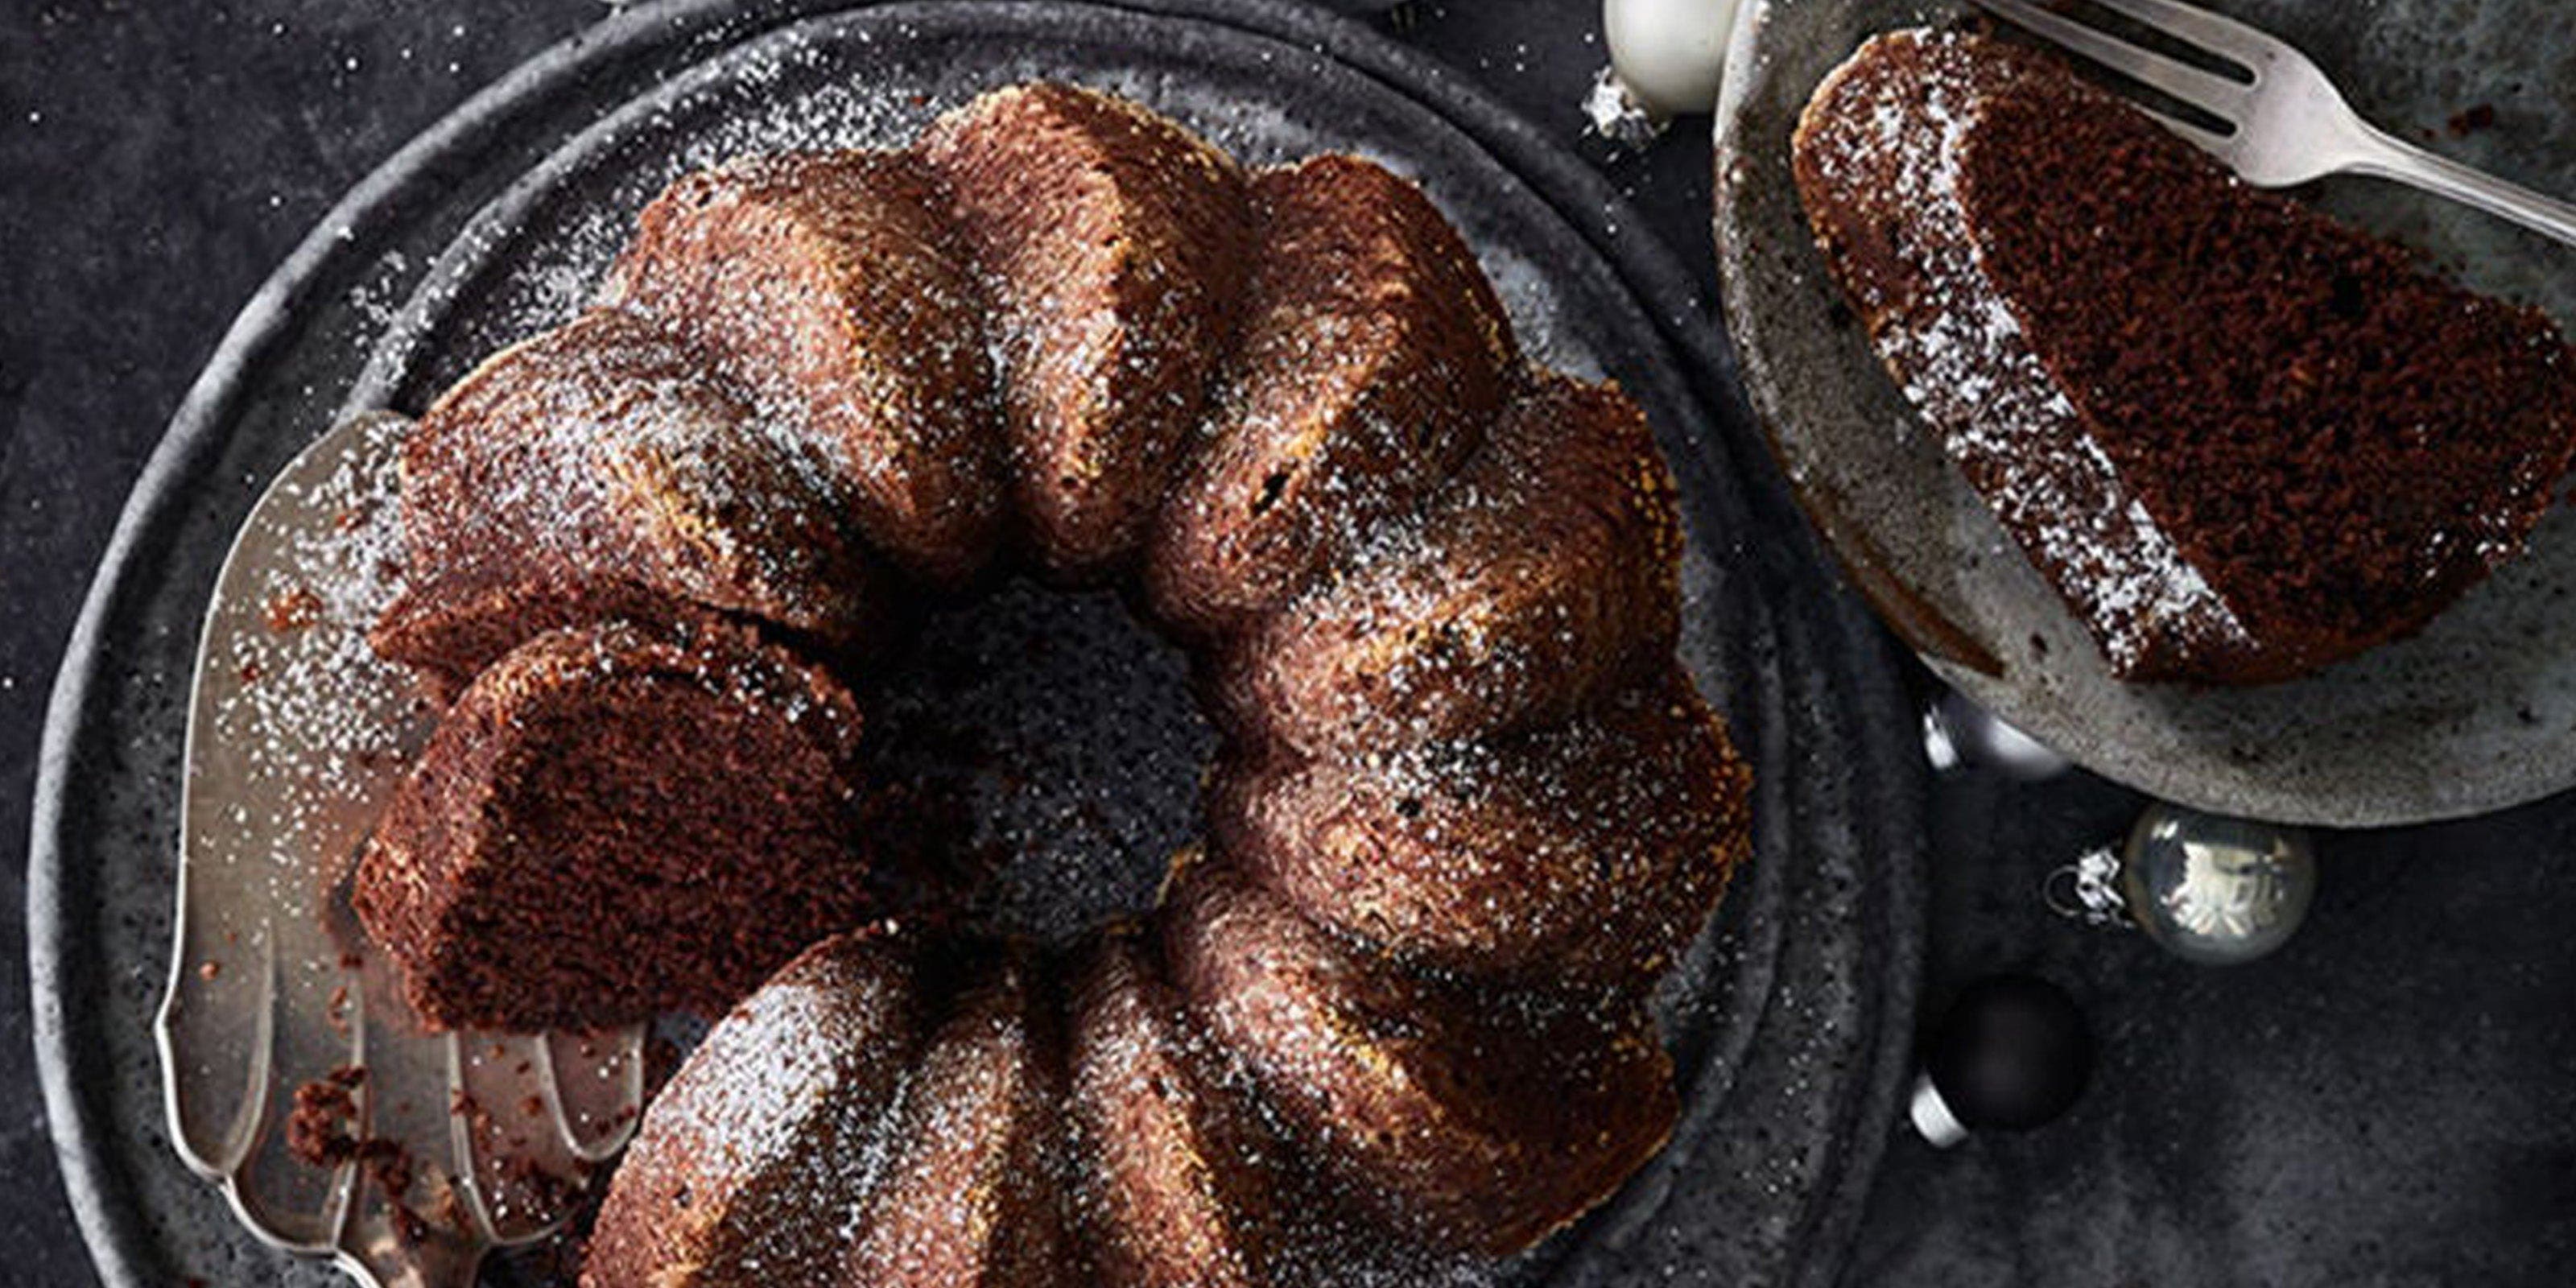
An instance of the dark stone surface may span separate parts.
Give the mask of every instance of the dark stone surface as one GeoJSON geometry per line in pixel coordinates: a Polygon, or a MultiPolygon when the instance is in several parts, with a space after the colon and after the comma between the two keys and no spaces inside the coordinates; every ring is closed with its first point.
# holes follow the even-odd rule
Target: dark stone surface
{"type": "Polygon", "coordinates": [[[1935,892],[1924,1014],[1934,1018],[1967,979],[2002,969],[2030,970],[2065,985],[2091,1016],[2101,1049],[2093,1087],[2064,1120],[2034,1132],[1983,1137],[1941,1155],[1906,1132],[1891,1150],[1846,1282],[2198,1285],[2567,1284],[2576,1272],[2576,1011],[2576,800],[2561,798],[2471,821],[2418,829],[2321,835],[2321,888],[2305,928],[2275,955],[2243,967],[2202,969],[2163,954],[2140,934],[2092,929],[2046,912],[2036,888],[2055,862],[2124,831],[2140,805],[2135,795],[2082,774],[2031,786],[1990,774],[1951,779],[1936,798],[1935,892]]]}
{"type": "MultiPolygon", "coordinates": [[[[1851,1283],[2212,1284],[2566,1283],[2576,1256],[2576,893],[2576,798],[2439,828],[2325,838],[2325,887],[2307,930],[2276,958],[2228,972],[2188,968],[2142,941],[2053,919],[2035,893],[2047,868],[2126,826],[2137,798],[2082,775],[2031,786],[1971,772],[1948,779],[1940,804],[1929,1003],[1993,969],[2029,968],[2067,985],[2091,1012],[2103,1045],[2095,1087],[2067,1120],[2028,1135],[1980,1139],[1945,1156],[1899,1141],[1854,1261],[1851,1283]]],[[[132,479],[199,364],[259,281],[349,183],[474,89],[604,11],[594,0],[449,3],[437,11],[291,0],[178,6],[0,0],[0,581],[0,935],[0,1283],[76,1284],[91,1276],[55,1179],[30,1063],[21,906],[29,788],[45,693],[88,578],[132,479]]],[[[1580,91],[1601,58],[1595,6],[1574,0],[1424,4],[1408,36],[1572,141],[1580,91]]],[[[1686,127],[1642,158],[1585,144],[1707,280],[1705,132],[1686,127]]]]}

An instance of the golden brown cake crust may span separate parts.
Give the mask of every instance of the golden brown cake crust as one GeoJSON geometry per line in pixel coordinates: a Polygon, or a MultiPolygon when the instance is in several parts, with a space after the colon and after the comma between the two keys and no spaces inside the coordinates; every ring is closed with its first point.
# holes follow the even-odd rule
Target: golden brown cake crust
{"type": "Polygon", "coordinates": [[[1233,348],[1235,315],[1249,252],[1244,177],[1234,160],[1165,117],[1097,91],[1040,83],[991,93],[936,123],[919,149],[944,184],[959,232],[991,296],[1016,503],[1039,560],[1058,573],[1094,572],[1130,556],[1168,488],[1174,462],[1200,418],[1212,368],[1233,348]]]}
{"type": "Polygon", "coordinates": [[[1488,978],[1635,987],[1659,978],[1700,930],[1750,844],[1749,773],[1686,675],[1662,670],[1566,724],[1489,741],[1424,745],[1373,755],[1225,767],[1209,791],[1210,827],[1221,848],[1308,918],[1414,961],[1488,978]]]}
{"type": "Polygon", "coordinates": [[[888,1127],[883,1170],[852,1224],[842,1283],[917,1288],[1032,1288],[1076,1282],[1064,1230],[1061,1187],[1062,1046],[1053,1014],[1024,961],[1006,959],[990,975],[970,983],[907,1077],[901,1105],[888,1127]]]}
{"type": "Polygon", "coordinates": [[[745,393],[709,373],[705,355],[631,316],[594,311],[494,355],[435,402],[406,442],[402,463],[406,590],[375,642],[385,656],[453,677],[469,677],[515,643],[550,626],[570,624],[575,605],[712,609],[757,618],[834,647],[863,636],[877,603],[871,561],[842,531],[839,504],[776,424],[763,418],[745,393]]]}
{"type": "Polygon", "coordinates": [[[1230,724],[1250,737],[1282,743],[1303,753],[1415,745],[1564,720],[1648,657],[1671,654],[1678,624],[1681,533],[1672,480],[1641,412],[1618,390],[1548,374],[1515,399],[1484,446],[1415,531],[1382,543],[1348,573],[1284,607],[1227,652],[1217,699],[1230,724]]]}
{"type": "Polygon", "coordinates": [[[1214,1059],[1186,1017],[1151,948],[1126,928],[1105,933],[1081,960],[1072,996],[1071,1103],[1074,1201],[1096,1276],[1112,1288],[1261,1288],[1279,1282],[1276,1262],[1285,1248],[1278,1205],[1287,1188],[1279,1148],[1238,1091],[1217,1079],[1214,1059]]]}
{"type": "Polygon", "coordinates": [[[908,154],[848,152],[764,154],[684,177],[644,210],[635,239],[613,269],[601,303],[647,316],[694,342],[775,414],[799,426],[829,466],[861,532],[906,570],[944,585],[962,582],[981,568],[1002,536],[1005,502],[984,313],[930,177],[908,154]]]}
{"type": "Polygon", "coordinates": [[[1216,862],[1183,869],[1162,917],[1165,954],[1194,1015],[1253,1075],[1269,1103],[1291,1124],[1310,1163],[1332,1176],[1345,1196],[1428,1245],[1499,1256],[1524,1249],[1604,1199],[1665,1142],[1677,1113],[1670,1063],[1648,1020],[1632,1011],[1447,985],[1354,950],[1216,862]]]}
{"type": "Polygon", "coordinates": [[[1520,363],[1508,320],[1473,255],[1420,189],[1375,164],[1347,156],[1324,156],[1255,176],[1252,193],[1256,258],[1244,304],[1245,326],[1211,425],[1165,506],[1149,555],[1148,585],[1159,613],[1187,627],[1209,631],[1236,625],[1305,588],[1314,573],[1341,565],[1384,521],[1418,507],[1465,462],[1502,406],[1520,363]]]}
{"type": "Polygon", "coordinates": [[[581,1280],[584,1288],[796,1288],[840,1284],[847,1214],[868,1197],[868,1161],[920,1042],[921,1011],[912,944],[873,928],[837,935],[811,947],[719,1023],[653,1101],[617,1172],[591,1234],[581,1280]]]}

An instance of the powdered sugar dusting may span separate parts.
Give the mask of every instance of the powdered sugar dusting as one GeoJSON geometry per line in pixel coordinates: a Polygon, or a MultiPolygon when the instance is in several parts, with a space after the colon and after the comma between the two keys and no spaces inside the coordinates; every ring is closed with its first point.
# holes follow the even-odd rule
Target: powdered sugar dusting
{"type": "Polygon", "coordinates": [[[261,790],[227,793],[231,822],[275,836],[274,860],[299,869],[310,857],[315,825],[344,823],[345,802],[398,763],[418,729],[402,716],[410,686],[407,677],[375,656],[366,643],[366,630],[400,589],[402,547],[394,463],[409,423],[393,417],[369,417],[358,422],[316,460],[323,473],[292,469],[263,504],[262,520],[243,534],[223,600],[236,606],[213,623],[201,683],[209,726],[199,737],[245,756],[257,767],[261,790]]]}
{"type": "Polygon", "coordinates": [[[2243,644],[2251,639],[2236,615],[2124,485],[2108,456],[2084,431],[2082,417],[2034,351],[1967,229],[1962,166],[1980,111],[1953,32],[1907,32],[1880,39],[1917,47],[1926,71],[1921,81],[1878,80],[1851,87],[1850,63],[1818,92],[1810,126],[1831,132],[1831,141],[1806,149],[1826,183],[1856,203],[1900,209],[1904,232],[1885,234],[1905,271],[1901,283],[1867,270],[1843,275],[1873,323],[1873,341],[1910,402],[1936,427],[1948,452],[2039,564],[2062,571],[2054,577],[2117,666],[2138,662],[2163,639],[2199,636],[2243,644]]]}
{"type": "MultiPolygon", "coordinates": [[[[976,1025],[939,1040],[931,1057],[860,1093],[853,1063],[869,1037],[815,1016],[832,1005],[836,985],[797,981],[773,986],[720,1027],[650,1121],[635,1164],[704,1165],[712,1181],[741,1185],[788,1170],[833,1193],[876,1192],[869,1204],[747,1198],[741,1213],[776,1230],[745,1265],[775,1270],[825,1244],[906,1262],[981,1255],[1000,1211],[990,1205],[1003,1155],[1015,1153],[1035,1037],[1006,1025],[976,1025]],[[831,1116],[892,1102],[908,1128],[892,1135],[831,1116]],[[973,1172],[968,1184],[942,1189],[955,1168],[973,1172]]],[[[680,498],[708,516],[778,509],[782,528],[811,513],[831,481],[778,429],[778,407],[758,404],[748,418],[719,415],[695,404],[726,394],[717,380],[584,368],[577,361],[550,389],[610,376],[618,392],[534,417],[540,432],[509,446],[530,456],[469,497],[476,517],[504,515],[518,536],[563,559],[596,559],[602,533],[652,551],[657,539],[616,532],[628,502],[680,498]],[[769,473],[739,473],[744,442],[784,464],[769,473]]],[[[899,144],[944,101],[899,99],[860,85],[765,98],[771,85],[829,57],[791,38],[765,43],[762,63],[708,101],[656,101],[654,126],[688,139],[666,157],[618,171],[612,198],[529,218],[539,240],[493,289],[501,303],[479,315],[519,329],[560,319],[596,301],[590,286],[624,239],[625,217],[681,172],[751,150],[899,144]],[[707,129],[697,116],[712,110],[725,123],[707,129]]],[[[1241,421],[1266,437],[1295,438],[1298,409],[1286,405],[1338,381],[1359,387],[1380,365],[1422,360],[1419,335],[1370,348],[1366,309],[1318,309],[1276,353],[1279,405],[1250,408],[1241,421]]],[[[1363,457],[1347,468],[1316,469],[1303,481],[1316,539],[1343,556],[1391,526],[1400,530],[1472,449],[1482,424],[1460,425],[1453,458],[1423,478],[1363,457]]],[[[1327,978],[1309,1007],[1321,1024],[1376,1006],[1376,1020],[1400,1029],[1424,1020],[1434,1035],[1410,1048],[1422,1067],[1389,1066],[1391,1094],[1435,1103],[1486,1029],[1483,1019],[1450,1033],[1438,1017],[1407,1010],[1415,994],[1327,978]]],[[[1585,1210],[1641,1162],[1644,1132],[1619,1141],[1583,1140],[1585,1174],[1536,1145],[1551,1129],[1514,1113],[1467,1142],[1471,1148],[1584,1192],[1551,1196],[1550,1223],[1585,1210]]],[[[1451,319],[1450,288],[1472,278],[1437,247],[1421,254],[1433,318],[1416,324],[1490,368],[1497,391],[1513,381],[1514,348],[1500,319],[1451,319]]],[[[1625,1076],[1641,1096],[1666,1092],[1669,1070],[1638,1056],[1652,1038],[1633,1026],[1595,1050],[1599,1032],[1566,1030],[1534,1048],[1576,1064],[1570,1078],[1625,1076]]],[[[718,564],[762,564],[804,547],[751,526],[692,525],[718,564]]],[[[1353,439],[1405,445],[1414,428],[1342,388],[1353,439]]],[[[1524,317],[1549,295],[1539,266],[1509,263],[1502,293],[1524,317]]],[[[1582,889],[1582,877],[1552,866],[1531,888],[1542,899],[1582,889]]],[[[1330,1095],[1336,1065],[1286,1071],[1310,1095],[1330,1095]]],[[[1613,779],[1616,803],[1648,800],[1649,771],[1613,779]]],[[[1514,994],[1502,1019],[1533,1018],[1536,998],[1514,994]]],[[[1416,1268],[1391,1280],[1417,1283],[1467,1272],[1416,1268]]],[[[1490,769],[1457,769],[1450,785],[1474,788],[1490,769]]],[[[1399,1045],[1375,1037],[1352,1057],[1365,1061],[1399,1045]]],[[[1006,368],[1016,345],[986,330],[1006,368]]],[[[1457,392],[1426,376],[1427,400],[1457,392]]],[[[1540,792],[1541,806],[1574,808],[1569,799],[1540,792]]],[[[673,1216],[648,1198],[644,1221],[673,1216]]],[[[1097,348],[1074,344],[1080,362],[1097,362],[1097,348]]],[[[1707,911],[1693,891],[1693,923],[1707,911]]],[[[1348,277],[1326,284],[1355,295],[1348,277]]],[[[1662,546],[1635,557],[1671,558],[1662,546]]]]}
{"type": "Polygon", "coordinates": [[[593,1266],[640,1277],[667,1263],[700,1264],[715,1273],[712,1282],[821,1281],[852,1240],[858,1211],[885,1168],[891,1134],[883,1128],[905,1096],[920,1001],[903,941],[872,929],[827,940],[801,956],[718,1025],[647,1112],[646,1128],[620,1172],[594,1238],[593,1266]]]}
{"type": "Polygon", "coordinates": [[[848,486],[806,434],[706,372],[695,355],[622,314],[596,313],[504,352],[431,412],[407,487],[414,580],[435,591],[442,577],[480,567],[527,567],[632,582],[683,601],[758,614],[828,639],[845,638],[859,630],[859,571],[841,533],[848,486]]]}

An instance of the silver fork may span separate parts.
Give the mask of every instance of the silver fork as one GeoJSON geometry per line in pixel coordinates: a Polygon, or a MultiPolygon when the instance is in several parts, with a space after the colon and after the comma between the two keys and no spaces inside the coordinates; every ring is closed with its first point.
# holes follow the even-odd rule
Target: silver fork
{"type": "Polygon", "coordinates": [[[2288,186],[2343,171],[2393,179],[2474,206],[2576,246],[2576,205],[2555,200],[2401,141],[2363,121],[2314,62],[2288,44],[2250,26],[2175,0],[2092,0],[2188,46],[2203,50],[2250,73],[2244,80],[2205,70],[2025,0],[1974,0],[1981,8],[2223,122],[2226,129],[2211,129],[2145,103],[2138,104],[2170,129],[2219,158],[2247,182],[2264,187],[2288,186]]]}

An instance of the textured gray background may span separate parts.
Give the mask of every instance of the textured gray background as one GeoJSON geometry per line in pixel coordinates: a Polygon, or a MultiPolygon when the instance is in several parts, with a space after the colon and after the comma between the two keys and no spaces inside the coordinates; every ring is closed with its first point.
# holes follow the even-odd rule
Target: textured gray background
{"type": "MultiPolygon", "coordinates": [[[[2183,967],[2140,941],[2053,921],[2034,893],[2047,867],[2126,824],[2136,798],[2083,775],[2029,787],[1974,774],[1949,778],[1938,805],[1930,1003],[1989,969],[2033,966],[2073,987],[2106,1039],[2101,1080],[2070,1118],[2046,1130],[1941,1155],[1898,1141],[1849,1277],[1854,1284],[2564,1284],[2576,1280],[2576,827],[2571,798],[2444,828],[2326,838],[2326,888],[2308,930],[2277,958],[2231,973],[2183,967]]],[[[470,92],[604,10],[589,0],[453,3],[437,11],[285,0],[203,5],[0,2],[0,603],[0,845],[21,846],[43,695],[85,583],[131,480],[198,366],[249,292],[346,185],[470,92]]],[[[90,1274],[55,1181],[28,1058],[19,850],[0,853],[0,1284],[81,1284],[90,1274]]],[[[1575,98],[1601,56],[1587,0],[1461,0],[1428,6],[1408,37],[1572,141],[1575,98]]],[[[1687,129],[1646,157],[1604,162],[1705,281],[1705,138],[1687,129]]]]}

